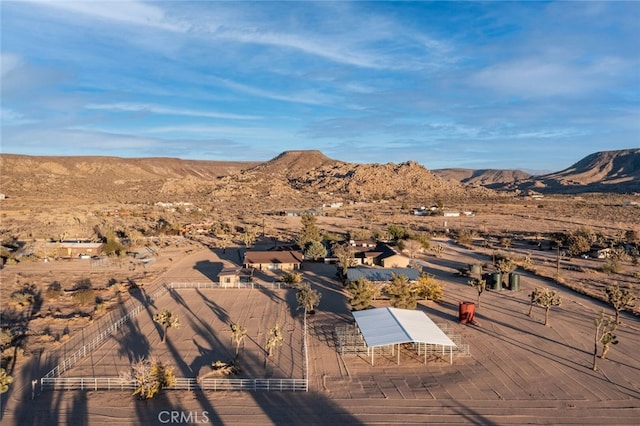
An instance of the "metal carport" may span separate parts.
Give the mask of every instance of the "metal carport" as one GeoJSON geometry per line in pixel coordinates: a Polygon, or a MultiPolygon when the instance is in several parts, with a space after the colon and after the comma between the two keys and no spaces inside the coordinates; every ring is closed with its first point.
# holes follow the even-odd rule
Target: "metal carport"
{"type": "MultiPolygon", "coordinates": [[[[452,364],[453,356],[453,349],[456,345],[423,311],[402,309],[386,307],[353,312],[353,316],[368,348],[371,348],[371,362],[374,366],[374,354],[377,347],[398,345],[398,364],[400,364],[400,345],[404,343],[410,343],[441,346],[443,356],[446,352],[444,348],[448,348],[450,357],[450,364],[452,364]]],[[[425,364],[427,357],[427,353],[425,349],[425,364]]]]}

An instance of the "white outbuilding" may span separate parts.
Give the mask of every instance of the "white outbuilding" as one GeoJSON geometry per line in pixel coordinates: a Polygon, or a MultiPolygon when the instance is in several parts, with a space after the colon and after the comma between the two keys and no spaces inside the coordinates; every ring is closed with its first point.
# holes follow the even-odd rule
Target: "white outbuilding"
{"type": "Polygon", "coordinates": [[[419,354],[424,353],[425,364],[429,353],[440,353],[444,358],[448,353],[451,365],[453,361],[453,354],[456,344],[429,318],[425,312],[418,310],[410,310],[387,307],[358,311],[352,313],[368,349],[371,357],[371,364],[374,365],[375,348],[386,347],[397,347],[398,364],[400,364],[400,344],[413,343],[419,354]]]}

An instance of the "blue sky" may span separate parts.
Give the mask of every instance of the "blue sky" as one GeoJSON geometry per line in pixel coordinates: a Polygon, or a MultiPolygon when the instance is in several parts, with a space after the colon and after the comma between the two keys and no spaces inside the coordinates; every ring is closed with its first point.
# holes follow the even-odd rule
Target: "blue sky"
{"type": "Polygon", "coordinates": [[[2,152],[35,155],[105,155],[127,157],[177,157],[186,159],[264,161],[290,149],[318,149],[331,158],[357,163],[418,162],[430,169],[449,167],[498,168],[557,171],[596,151],[640,147],[640,2],[357,2],[63,1],[5,1],[1,4],[2,152]]]}

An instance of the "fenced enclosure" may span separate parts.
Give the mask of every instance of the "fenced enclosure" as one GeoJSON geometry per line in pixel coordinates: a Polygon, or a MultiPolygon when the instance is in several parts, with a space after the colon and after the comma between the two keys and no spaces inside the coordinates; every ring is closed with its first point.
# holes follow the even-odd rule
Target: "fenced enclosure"
{"type": "MultiPolygon", "coordinates": [[[[342,355],[370,355],[372,348],[368,347],[356,323],[337,325],[334,330],[337,350],[342,355]]],[[[448,323],[441,323],[436,325],[457,345],[451,349],[453,356],[470,356],[469,345],[463,342],[462,338],[459,334],[455,333],[448,323]]],[[[444,355],[445,351],[444,346],[418,342],[413,343],[418,355],[444,355]]],[[[382,355],[394,355],[394,345],[388,346],[380,346],[375,348],[375,353],[382,355]]],[[[449,348],[446,348],[446,354],[449,354],[449,348]]]]}
{"type": "MultiPolygon", "coordinates": [[[[276,302],[282,312],[288,312],[287,304],[282,304],[286,293],[278,291],[286,287],[278,282],[263,284],[254,282],[250,287],[221,287],[218,283],[206,282],[171,282],[162,284],[160,288],[151,294],[141,292],[141,296],[121,305],[117,312],[122,315],[106,327],[96,327],[98,331],[90,340],[62,359],[60,363],[41,378],[40,383],[41,390],[120,390],[125,391],[135,389],[135,382],[125,381],[118,377],[100,377],[95,374],[109,374],[110,369],[102,366],[93,372],[94,360],[89,363],[82,361],[92,355],[92,359],[102,359],[111,346],[132,330],[142,332],[139,322],[143,320],[147,328],[141,336],[149,336],[150,315],[138,316],[142,311],[149,311],[150,306],[157,304],[159,299],[168,294],[173,296],[164,302],[179,304],[183,312],[189,312],[198,318],[191,303],[216,307],[216,315],[226,316],[226,311],[205,295],[209,293],[200,293],[198,289],[215,289],[223,292],[218,294],[232,294],[226,292],[226,288],[246,289],[255,288],[261,291],[247,297],[267,297],[276,302]],[[72,368],[83,377],[60,377],[72,368]],[[184,299],[175,291],[185,289],[184,299]]],[[[285,325],[292,334],[297,327],[294,347],[284,355],[287,361],[298,367],[290,376],[282,371],[275,377],[260,378],[261,373],[247,368],[248,378],[205,378],[198,381],[194,378],[178,378],[176,384],[168,389],[173,390],[190,390],[194,389],[209,390],[281,391],[308,391],[308,352],[306,329],[306,317],[302,323],[285,315],[285,325]],[[299,325],[303,325],[302,334],[299,325]]],[[[246,304],[246,297],[242,296],[238,299],[241,305],[246,304]]],[[[84,332],[81,342],[87,342],[85,336],[90,332],[84,332]]],[[[270,362],[271,370],[278,367],[270,362]]],[[[184,371],[183,374],[198,374],[184,371]]],[[[262,301],[260,306],[270,302],[262,301]]]]}

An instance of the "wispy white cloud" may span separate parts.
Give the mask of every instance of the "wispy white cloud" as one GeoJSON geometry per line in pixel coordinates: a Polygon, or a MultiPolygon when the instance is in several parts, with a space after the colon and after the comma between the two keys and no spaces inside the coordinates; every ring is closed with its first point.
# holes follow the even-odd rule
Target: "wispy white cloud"
{"type": "Polygon", "coordinates": [[[172,22],[166,15],[165,11],[161,8],[155,5],[139,1],[132,0],[122,1],[98,1],[82,0],[76,1],[26,0],[21,1],[37,4],[40,7],[45,7],[54,8],[72,14],[79,14],[86,17],[132,25],[155,28],[165,30],[177,32],[183,32],[187,31],[188,27],[177,22],[172,22]]]}
{"type": "Polygon", "coordinates": [[[89,104],[84,107],[88,109],[129,112],[145,112],[164,115],[174,115],[223,119],[238,120],[255,120],[263,118],[256,115],[237,114],[217,112],[205,111],[190,109],[177,108],[151,104],[131,103],[110,103],[108,104],[89,104]]]}
{"type": "Polygon", "coordinates": [[[0,107],[0,122],[2,127],[11,126],[17,126],[32,123],[36,120],[30,119],[21,113],[8,108],[0,107]]]}
{"type": "Polygon", "coordinates": [[[0,77],[4,78],[7,74],[14,70],[18,69],[22,64],[22,58],[18,55],[14,53],[2,52],[0,55],[0,77]]]}
{"type": "Polygon", "coordinates": [[[308,89],[301,91],[288,94],[278,92],[236,82],[229,79],[216,78],[215,80],[228,88],[236,91],[254,96],[281,101],[313,105],[329,105],[338,101],[338,98],[332,95],[325,94],[314,89],[308,89]]]}

